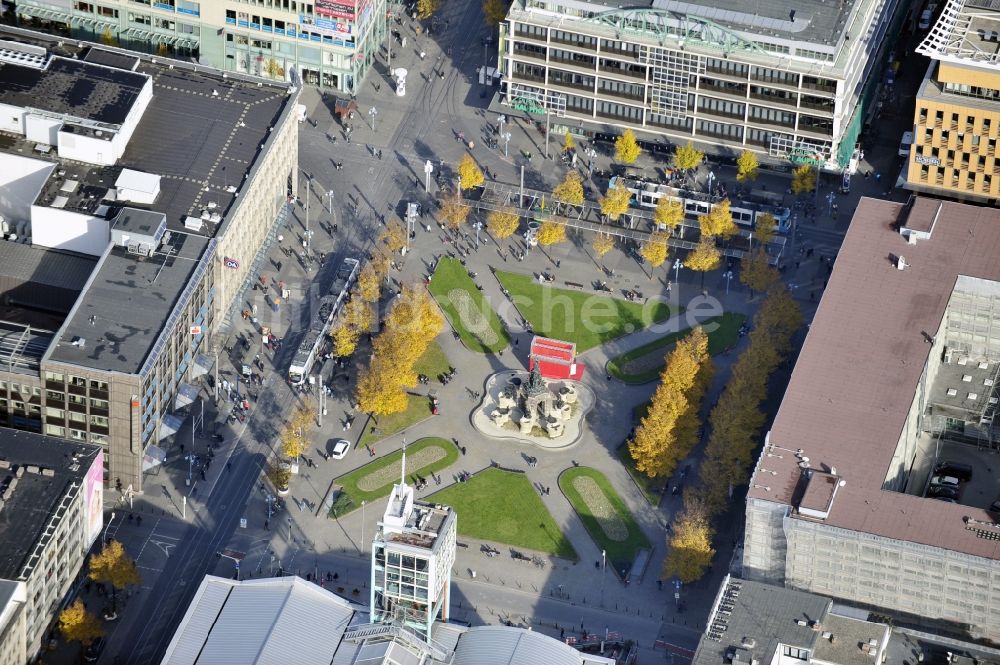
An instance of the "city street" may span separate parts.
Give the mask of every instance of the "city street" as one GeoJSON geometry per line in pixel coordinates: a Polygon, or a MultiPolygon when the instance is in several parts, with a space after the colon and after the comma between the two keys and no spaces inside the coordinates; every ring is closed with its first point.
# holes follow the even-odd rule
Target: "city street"
{"type": "MultiPolygon", "coordinates": [[[[333,100],[307,88],[301,96],[310,122],[301,123],[299,199],[262,275],[286,283],[291,295],[277,313],[270,310],[258,290],[246,293],[247,307],[257,307],[258,324],[235,317],[226,347],[235,347],[240,333],[259,343],[261,324],[285,340],[277,354],[263,353],[262,381],[247,421],[224,426],[225,442],[212,450],[209,437],[232,404],[204,386],[205,426],[192,437],[190,418],[170,449],[168,463],[149,479],[131,511],[109,492],[109,536],[121,540],[139,564],[144,584],[126,603],[120,620],[108,626],[108,643],[100,663],[157,664],[201,579],[207,572],[231,577],[236,571],[233,560],[216,553],[242,558],[240,577],[260,577],[281,571],[310,577],[363,604],[368,604],[368,545],[386,501],[375,502],[338,520],[327,519],[324,503],[333,478],[370,460],[364,450],[352,450],[344,460],[323,460],[315,448],[304,455],[318,460],[315,469],[304,465],[292,482],[285,508],[268,519],[268,490],[260,475],[282,421],[297,403],[315,404],[315,396],[292,391],[285,379],[288,363],[312,314],[311,302],[327,286],[343,257],[363,257],[372,249],[382,218],[397,219],[408,201],[418,201],[431,212],[436,185],[424,192],[424,163],[455,165],[466,149],[454,134],[474,137],[473,157],[497,181],[514,184],[520,179],[521,159],[504,158],[504,146],[489,151],[479,138],[498,122],[486,109],[494,89],[482,97],[475,70],[483,64],[482,40],[488,35],[478,5],[445,5],[432,38],[415,36],[407,19],[399,29],[408,37],[406,49],[393,44],[392,67],[409,69],[406,97],[395,96],[383,60],[364,85],[350,132],[332,114],[333,100]],[[317,260],[294,260],[288,249],[317,260]]],[[[654,640],[693,650],[704,627],[704,620],[740,535],[740,508],[733,509],[733,532],[719,537],[715,567],[701,583],[679,590],[657,580],[664,555],[664,526],[681,504],[679,497],[667,495],[655,511],[649,508],[614,453],[632,427],[631,409],[649,398],[655,385],[629,386],[605,379],[604,364],[612,357],[664,333],[643,331],[580,355],[589,368],[585,380],[599,399],[580,441],[567,450],[537,452],[539,463],[528,475],[533,482],[555,487],[559,473],[574,462],[601,469],[619,491],[654,547],[644,573],[625,586],[613,572],[592,567],[602,556],[565,498],[558,491],[543,499],[581,558],[577,563],[547,558],[544,569],[505,557],[485,558],[475,541],[463,539],[453,574],[452,617],[475,624],[509,620],[553,635],[612,630],[638,642],[644,662],[660,658],[654,640]]],[[[474,472],[495,463],[524,468],[521,446],[484,440],[470,425],[467,389],[480,390],[487,375],[502,367],[526,367],[529,335],[512,315],[506,325],[520,343],[500,357],[470,353],[446,330],[437,340],[459,373],[453,385],[437,386],[444,412],[406,431],[409,442],[430,434],[459,439],[469,450],[444,476],[447,483],[460,470],[474,472]]],[[[861,168],[885,174],[880,178],[855,176],[850,195],[834,195],[839,211],[835,218],[826,197],[838,182],[825,178],[814,219],[799,218],[792,253],[783,257],[784,275],[810,320],[859,196],[884,195],[897,163],[887,128],[861,168]]],[[[568,242],[530,253],[523,263],[509,263],[492,239],[471,252],[467,261],[491,302],[505,302],[490,267],[525,272],[554,271],[558,281],[586,282],[607,277],[588,254],[590,238],[570,233],[568,242]]],[[[519,113],[508,117],[511,157],[526,149],[536,155],[525,169],[525,186],[552,189],[568,168],[542,159],[544,138],[519,113]]],[[[665,285],[676,276],[664,266],[650,279],[636,259],[617,247],[602,262],[614,270],[613,289],[637,288],[649,297],[666,296],[665,285]]],[[[428,232],[418,226],[411,250],[391,277],[400,283],[423,280],[435,260],[446,253],[437,224],[428,232]]],[[[323,425],[313,437],[317,449],[336,436],[361,437],[364,416],[350,432],[343,429],[357,367],[340,372],[323,425]]],[[[727,310],[752,314],[755,303],[736,279],[727,291],[723,268],[705,277],[705,289],[727,310]]],[[[701,291],[701,276],[682,269],[669,294],[670,301],[684,306],[701,291]]],[[[705,409],[718,397],[740,349],[715,359],[718,367],[705,409]]],[[[787,175],[763,171],[756,186],[780,193],[788,188],[787,175]]],[[[220,378],[236,383],[235,358],[220,357],[220,378]]],[[[380,456],[401,447],[401,434],[378,443],[380,456]]],[[[724,167],[716,167],[715,178],[732,183],[735,177],[724,167]]],[[[71,651],[61,648],[53,662],[67,662],[71,651]]],[[[664,163],[644,155],[640,168],[664,163]]],[[[598,154],[598,168],[608,168],[609,156],[598,154]]],[[[562,137],[552,136],[551,151],[556,154],[562,137]]],[[[905,125],[902,114],[889,120],[905,125]]]]}

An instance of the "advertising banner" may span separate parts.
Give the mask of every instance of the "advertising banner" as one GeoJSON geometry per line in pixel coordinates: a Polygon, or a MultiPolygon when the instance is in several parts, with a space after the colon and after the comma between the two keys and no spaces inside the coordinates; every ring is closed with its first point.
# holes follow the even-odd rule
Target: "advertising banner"
{"type": "Polygon", "coordinates": [[[343,37],[352,33],[351,25],[344,21],[336,21],[328,19],[310,19],[310,17],[300,16],[300,19],[308,31],[330,36],[343,37]]]}
{"type": "Polygon", "coordinates": [[[84,513],[86,521],[86,542],[88,546],[96,540],[103,528],[103,493],[104,451],[100,450],[95,457],[84,478],[83,485],[83,493],[84,513]]]}
{"type": "Polygon", "coordinates": [[[326,17],[349,18],[353,18],[356,12],[356,6],[354,0],[315,0],[315,11],[317,15],[326,17]]]}

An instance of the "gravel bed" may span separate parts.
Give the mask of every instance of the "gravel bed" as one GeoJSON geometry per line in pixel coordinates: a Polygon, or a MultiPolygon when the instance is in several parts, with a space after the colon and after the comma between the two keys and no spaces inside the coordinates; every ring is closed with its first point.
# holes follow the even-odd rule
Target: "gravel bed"
{"type": "Polygon", "coordinates": [[[491,327],[489,321],[485,316],[478,305],[466,290],[457,288],[448,291],[448,297],[458,313],[462,326],[478,338],[484,345],[493,345],[499,341],[499,337],[495,330],[491,327]]]}
{"type": "Polygon", "coordinates": [[[587,507],[597,520],[602,530],[609,539],[618,542],[624,542],[628,537],[628,530],[626,525],[612,505],[596,481],[588,476],[579,476],[573,479],[573,486],[580,495],[587,507]]]}
{"type": "MultiPolygon", "coordinates": [[[[357,481],[357,488],[362,491],[367,492],[375,491],[400,478],[402,466],[402,460],[400,459],[389,465],[364,476],[357,481]]],[[[415,472],[445,457],[447,453],[442,446],[429,446],[407,456],[407,465],[410,470],[415,472]]]]}

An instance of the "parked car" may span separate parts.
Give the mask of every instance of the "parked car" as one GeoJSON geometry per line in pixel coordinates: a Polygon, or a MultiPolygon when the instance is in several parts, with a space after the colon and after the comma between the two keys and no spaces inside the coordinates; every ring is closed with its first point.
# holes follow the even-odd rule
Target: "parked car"
{"type": "Polygon", "coordinates": [[[932,17],[932,13],[930,9],[926,9],[921,13],[918,25],[918,29],[923,30],[929,29],[932,17]]]}
{"type": "Polygon", "coordinates": [[[931,487],[938,486],[952,487],[957,488],[961,483],[960,479],[952,476],[942,475],[936,475],[931,478],[930,483],[931,487]]]}
{"type": "Polygon", "coordinates": [[[898,148],[898,155],[901,157],[909,157],[910,148],[914,139],[914,135],[912,131],[904,131],[900,144],[898,148]]]}
{"type": "Polygon", "coordinates": [[[944,498],[959,499],[960,490],[958,488],[940,485],[931,487],[928,493],[928,497],[933,498],[944,498]]]}
{"type": "Polygon", "coordinates": [[[944,461],[937,464],[934,470],[935,474],[954,477],[966,482],[972,479],[973,469],[971,465],[967,464],[949,461],[944,461]]]}
{"type": "Polygon", "coordinates": [[[344,439],[338,439],[333,445],[331,456],[334,459],[340,460],[345,457],[351,446],[350,442],[344,439]]]}

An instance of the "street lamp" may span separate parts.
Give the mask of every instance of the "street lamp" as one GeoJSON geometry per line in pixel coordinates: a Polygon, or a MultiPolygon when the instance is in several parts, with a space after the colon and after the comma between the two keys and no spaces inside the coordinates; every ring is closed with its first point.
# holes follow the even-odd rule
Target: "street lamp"
{"type": "Polygon", "coordinates": [[[602,571],[600,593],[600,599],[601,605],[603,608],[604,592],[604,583],[606,575],[606,550],[603,548],[601,553],[602,559],[602,571]]]}
{"type": "Polygon", "coordinates": [[[678,285],[678,291],[679,289],[679,270],[684,266],[678,257],[675,261],[673,267],[675,271],[675,278],[674,282],[678,285]]]}
{"type": "Polygon", "coordinates": [[[288,532],[288,538],[290,544],[292,540],[292,518],[288,516],[287,520],[288,532]]]}
{"type": "Polygon", "coordinates": [[[730,285],[731,280],[734,276],[732,270],[727,270],[723,277],[726,279],[726,294],[728,297],[730,285]]]}
{"type": "Polygon", "coordinates": [[[586,154],[589,158],[588,165],[588,176],[592,175],[593,172],[594,160],[596,157],[596,151],[592,146],[586,150],[586,154]]]}
{"type": "Polygon", "coordinates": [[[835,199],[835,195],[833,191],[832,191],[827,194],[828,210],[828,216],[832,216],[832,212],[833,204],[835,199]]]}
{"type": "Polygon", "coordinates": [[[192,482],[192,478],[193,464],[196,456],[192,453],[190,453],[186,456],[189,462],[189,471],[187,479],[187,485],[190,486],[192,482]]]}
{"type": "Polygon", "coordinates": [[[507,121],[506,115],[502,114],[497,117],[498,125],[498,134],[503,135],[504,126],[507,121]]]}
{"type": "Polygon", "coordinates": [[[110,526],[116,515],[115,511],[112,511],[104,532],[102,539],[102,543],[107,543],[107,533],[110,526]]]}
{"type": "Polygon", "coordinates": [[[378,113],[377,109],[374,106],[369,109],[369,114],[371,118],[371,123],[373,134],[375,131],[375,119],[378,113]]]}
{"type": "Polygon", "coordinates": [[[506,132],[501,135],[505,143],[505,150],[504,152],[505,158],[509,158],[508,152],[508,148],[509,142],[511,138],[511,132],[506,132]]]}
{"type": "Polygon", "coordinates": [[[335,197],[335,193],[332,189],[327,191],[328,201],[328,209],[332,215],[333,212],[333,202],[335,197]]]}
{"type": "Polygon", "coordinates": [[[713,181],[715,177],[714,175],[714,171],[710,170],[708,177],[708,194],[711,199],[712,193],[712,187],[713,181]]]}
{"type": "Polygon", "coordinates": [[[478,248],[480,244],[480,231],[482,228],[482,221],[475,221],[474,227],[476,230],[476,247],[478,248]]]}

